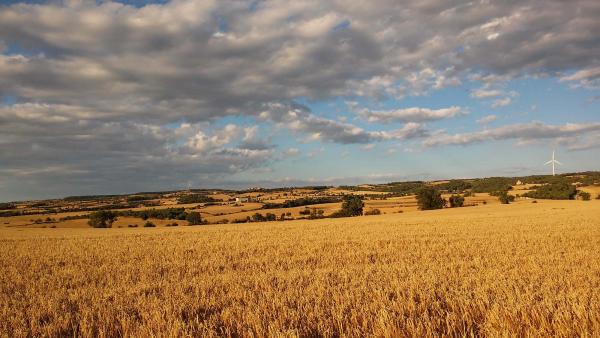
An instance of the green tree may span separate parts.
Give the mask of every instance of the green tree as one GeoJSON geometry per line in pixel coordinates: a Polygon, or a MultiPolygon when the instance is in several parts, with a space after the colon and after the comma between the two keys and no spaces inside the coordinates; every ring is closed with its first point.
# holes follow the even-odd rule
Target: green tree
{"type": "Polygon", "coordinates": [[[426,210],[439,209],[443,208],[446,204],[446,200],[442,198],[441,193],[437,190],[431,187],[424,187],[417,191],[416,196],[419,208],[422,210],[426,210]]]}
{"type": "Polygon", "coordinates": [[[579,193],[578,193],[582,200],[587,201],[589,201],[591,197],[591,194],[587,192],[583,191],[579,191],[579,193]]]}
{"type": "Polygon", "coordinates": [[[514,196],[508,195],[507,191],[501,191],[497,193],[497,194],[499,201],[503,204],[508,204],[513,201],[514,201],[514,196]]]}
{"type": "Polygon", "coordinates": [[[350,195],[352,196],[345,196],[342,205],[342,211],[345,215],[350,217],[354,216],[358,216],[362,215],[363,211],[364,204],[361,196],[350,195]]]}
{"type": "Polygon", "coordinates": [[[556,179],[556,182],[539,186],[536,190],[524,194],[529,197],[541,199],[568,200],[574,199],[577,192],[575,187],[567,181],[563,179],[556,179]]]}
{"type": "Polygon", "coordinates": [[[202,218],[200,213],[198,212],[191,212],[187,214],[186,219],[188,221],[189,225],[198,225],[202,224],[202,218]]]}
{"type": "Polygon", "coordinates": [[[450,207],[454,208],[457,207],[462,207],[464,204],[464,197],[460,195],[453,195],[449,197],[449,201],[450,207]]]}
{"type": "Polygon", "coordinates": [[[113,212],[109,211],[101,210],[103,211],[92,212],[89,216],[89,220],[87,224],[95,228],[111,228],[113,223],[117,220],[117,214],[113,212]]]}

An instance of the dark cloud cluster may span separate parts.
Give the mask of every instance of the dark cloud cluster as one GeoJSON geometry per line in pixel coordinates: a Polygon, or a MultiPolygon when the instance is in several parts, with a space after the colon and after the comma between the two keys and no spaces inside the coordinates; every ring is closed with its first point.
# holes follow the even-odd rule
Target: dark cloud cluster
{"type": "MultiPolygon", "coordinates": [[[[0,6],[0,97],[18,104],[4,104],[0,110],[1,186],[14,185],[23,177],[51,177],[56,182],[75,184],[86,181],[91,190],[116,176],[114,189],[125,181],[134,186],[152,177],[165,186],[195,176],[200,181],[211,175],[225,175],[265,164],[275,151],[267,139],[248,126],[214,127],[221,117],[248,116],[298,132],[305,138],[347,144],[429,137],[423,122],[465,115],[465,110],[454,107],[436,110],[421,108],[366,112],[368,121],[380,123],[403,123],[399,129],[374,131],[317,115],[307,110],[282,109],[298,98],[325,99],[340,96],[378,98],[420,94],[471,79],[491,83],[525,75],[552,75],[576,86],[597,87],[600,62],[600,2],[592,0],[562,1],[535,0],[514,2],[435,0],[398,2],[390,0],[370,1],[234,1],[179,0],[137,7],[109,1],[64,1],[43,4],[17,4],[0,6]],[[185,121],[183,126],[167,127],[185,121]]],[[[492,107],[510,104],[512,93],[499,92],[490,84],[472,94],[476,98],[493,98],[492,107]]],[[[425,140],[427,145],[468,143],[486,136],[451,136],[442,141],[425,140]]],[[[531,131],[516,128],[514,133],[531,131]]]]}

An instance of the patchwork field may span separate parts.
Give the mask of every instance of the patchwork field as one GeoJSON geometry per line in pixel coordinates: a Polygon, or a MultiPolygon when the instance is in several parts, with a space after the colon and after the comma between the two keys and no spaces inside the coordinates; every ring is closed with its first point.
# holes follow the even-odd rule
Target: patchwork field
{"type": "Polygon", "coordinates": [[[491,204],[474,207],[350,218],[166,228],[58,229],[33,229],[25,227],[0,227],[0,336],[204,336],[429,336],[433,335],[536,336],[596,336],[600,327],[600,201],[540,201],[535,204],[524,201],[508,205],[491,204]]]}

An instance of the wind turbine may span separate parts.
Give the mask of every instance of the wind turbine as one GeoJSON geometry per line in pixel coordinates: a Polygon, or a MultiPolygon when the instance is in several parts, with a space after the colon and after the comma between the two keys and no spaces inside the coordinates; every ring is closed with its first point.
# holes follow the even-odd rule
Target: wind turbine
{"type": "Polygon", "coordinates": [[[555,159],[555,151],[553,151],[552,154],[552,159],[545,163],[544,165],[547,165],[552,164],[552,175],[555,176],[555,164],[563,165],[562,164],[562,163],[555,159]]]}

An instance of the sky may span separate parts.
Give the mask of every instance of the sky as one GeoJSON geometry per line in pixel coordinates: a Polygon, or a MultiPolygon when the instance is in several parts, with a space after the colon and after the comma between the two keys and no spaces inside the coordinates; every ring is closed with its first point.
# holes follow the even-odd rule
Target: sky
{"type": "Polygon", "coordinates": [[[546,174],[552,171],[545,163],[556,149],[559,173],[600,169],[600,2],[595,0],[567,1],[459,1],[437,0],[409,1],[221,1],[199,0],[148,1],[24,1],[0,0],[0,201],[50,198],[74,195],[127,193],[195,188],[232,188],[377,183],[393,181],[546,174]]]}

